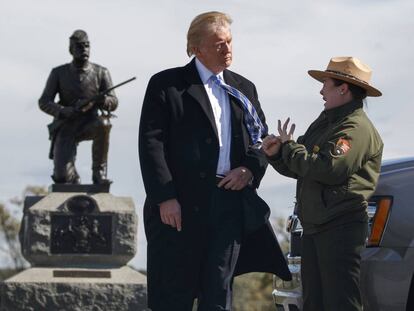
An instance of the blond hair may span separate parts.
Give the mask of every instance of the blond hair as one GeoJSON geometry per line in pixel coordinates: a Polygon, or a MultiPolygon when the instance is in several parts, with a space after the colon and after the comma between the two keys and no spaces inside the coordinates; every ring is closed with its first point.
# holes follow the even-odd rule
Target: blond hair
{"type": "Polygon", "coordinates": [[[232,22],[231,17],[227,14],[215,11],[203,13],[194,18],[191,23],[187,35],[187,55],[190,56],[194,55],[192,49],[199,46],[202,40],[207,34],[211,34],[216,32],[219,28],[224,27],[229,27],[232,22]]]}

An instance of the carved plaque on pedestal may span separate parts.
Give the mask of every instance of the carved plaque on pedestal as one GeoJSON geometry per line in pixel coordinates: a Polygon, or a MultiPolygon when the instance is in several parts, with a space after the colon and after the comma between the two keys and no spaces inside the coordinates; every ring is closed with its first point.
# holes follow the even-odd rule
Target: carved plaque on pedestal
{"type": "Polygon", "coordinates": [[[75,215],[55,215],[57,214],[51,216],[51,239],[50,250],[52,254],[112,254],[112,243],[111,239],[112,235],[112,215],[93,215],[89,214],[75,215]]]}

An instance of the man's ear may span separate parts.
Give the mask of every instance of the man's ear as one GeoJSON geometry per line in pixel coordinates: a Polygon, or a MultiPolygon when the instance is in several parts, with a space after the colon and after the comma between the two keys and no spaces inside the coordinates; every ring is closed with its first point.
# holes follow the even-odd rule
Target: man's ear
{"type": "Polygon", "coordinates": [[[193,55],[197,56],[196,57],[200,55],[200,48],[198,47],[193,47],[191,48],[193,55]]]}

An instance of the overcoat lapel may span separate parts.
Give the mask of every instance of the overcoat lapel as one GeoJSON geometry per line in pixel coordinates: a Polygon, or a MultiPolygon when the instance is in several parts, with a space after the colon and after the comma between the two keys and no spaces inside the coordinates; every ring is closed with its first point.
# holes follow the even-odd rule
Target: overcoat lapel
{"type": "MultiPolygon", "coordinates": [[[[212,127],[217,138],[218,138],[218,133],[211,105],[208,98],[207,94],[200,78],[197,70],[195,64],[195,58],[191,62],[184,67],[185,73],[185,78],[189,86],[187,90],[188,94],[194,98],[200,105],[202,109],[206,115],[212,127]]],[[[244,112],[240,102],[234,97],[229,95],[231,105],[232,123],[233,125],[237,124],[238,126],[243,120],[243,116],[244,112]]],[[[224,79],[227,84],[240,90],[240,83],[229,71],[225,70],[223,73],[224,79]]]]}
{"type": "Polygon", "coordinates": [[[232,73],[228,70],[224,70],[223,75],[223,76],[225,83],[231,86],[237,88],[240,92],[240,81],[238,81],[232,73]]]}
{"type": "MultiPolygon", "coordinates": [[[[244,125],[244,111],[242,107],[241,108],[242,103],[233,96],[229,95],[231,112],[231,122],[232,134],[230,160],[231,158],[232,167],[240,162],[240,157],[244,152],[244,144],[249,142],[249,138],[244,136],[248,133],[243,131],[244,125]]],[[[225,82],[229,85],[236,88],[241,91],[240,88],[240,84],[234,77],[231,73],[226,70],[223,74],[225,82]]]]}
{"type": "MultiPolygon", "coordinates": [[[[243,122],[243,119],[244,111],[239,100],[238,100],[233,96],[229,95],[231,105],[232,119],[232,124],[235,124],[236,126],[243,125],[239,123],[243,122]]],[[[227,70],[223,71],[223,75],[225,83],[241,91],[240,88],[240,82],[234,78],[234,76],[227,70]]]]}
{"type": "Polygon", "coordinates": [[[213,129],[217,139],[218,139],[218,133],[211,105],[204,87],[200,78],[197,70],[195,64],[195,58],[191,62],[184,67],[185,73],[185,78],[189,85],[187,90],[188,94],[192,96],[200,105],[202,109],[205,113],[213,129]]]}

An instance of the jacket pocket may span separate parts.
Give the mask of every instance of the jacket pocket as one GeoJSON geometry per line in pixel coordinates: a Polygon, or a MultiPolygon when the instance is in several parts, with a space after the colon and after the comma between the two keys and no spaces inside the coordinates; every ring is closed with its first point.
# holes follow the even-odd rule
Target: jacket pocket
{"type": "Polygon", "coordinates": [[[326,208],[330,209],[338,205],[346,199],[349,187],[347,183],[343,185],[327,186],[325,186],[322,192],[322,199],[326,207],[326,208]]]}
{"type": "Polygon", "coordinates": [[[323,188],[324,188],[322,184],[312,180],[305,179],[301,185],[300,198],[300,215],[303,221],[307,223],[316,224],[320,224],[324,222],[326,217],[326,205],[324,201],[323,194],[323,188]]]}

